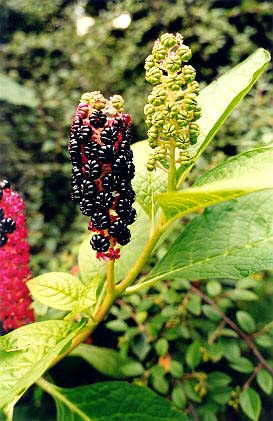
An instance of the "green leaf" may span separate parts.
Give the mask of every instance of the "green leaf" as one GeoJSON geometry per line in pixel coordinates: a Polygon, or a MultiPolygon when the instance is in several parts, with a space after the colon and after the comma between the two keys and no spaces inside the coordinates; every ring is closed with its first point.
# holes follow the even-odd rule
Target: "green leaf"
{"type": "Polygon", "coordinates": [[[258,384],[263,391],[265,393],[269,395],[272,393],[273,387],[273,379],[269,372],[265,369],[261,369],[258,373],[256,378],[258,384]]]}
{"type": "Polygon", "coordinates": [[[97,383],[93,385],[83,386],[67,389],[56,387],[46,382],[45,390],[53,396],[57,405],[58,411],[58,421],[74,421],[78,420],[91,421],[121,421],[186,421],[187,417],[181,413],[173,409],[171,403],[153,392],[147,388],[119,381],[110,381],[112,382],[97,383]]]}
{"type": "Polygon", "coordinates": [[[104,348],[95,346],[93,345],[81,344],[69,354],[73,356],[81,357],[91,365],[98,371],[103,374],[117,379],[127,377],[131,377],[138,376],[142,374],[144,370],[143,366],[138,362],[128,357],[126,358],[122,358],[119,352],[109,348],[104,348]]]}
{"type": "Polygon", "coordinates": [[[194,370],[201,360],[201,346],[200,342],[196,341],[194,342],[188,346],[185,357],[187,365],[193,370],[194,370]]]}
{"type": "Polygon", "coordinates": [[[117,320],[112,320],[106,323],[106,326],[107,328],[116,332],[121,332],[126,331],[128,327],[125,321],[116,319],[117,320]]]}
{"type": "Polygon", "coordinates": [[[186,305],[187,310],[191,312],[193,314],[197,316],[201,314],[201,298],[197,295],[191,294],[189,300],[186,305]]]}
{"type": "Polygon", "coordinates": [[[273,175],[272,171],[273,157],[273,148],[271,147],[257,149],[243,153],[230,159],[211,170],[198,179],[192,187],[178,192],[165,193],[155,196],[168,219],[181,217],[197,210],[253,192],[273,187],[273,175]]]}
{"type": "Polygon", "coordinates": [[[172,396],[172,400],[177,408],[182,409],[186,406],[187,400],[187,399],[183,390],[180,386],[176,386],[173,390],[172,393],[171,398],[172,396]]]}
{"type": "Polygon", "coordinates": [[[206,317],[211,320],[216,322],[220,320],[221,318],[221,317],[218,312],[214,308],[209,305],[206,304],[202,306],[202,310],[206,317]]]}
{"type": "MultiPolygon", "coordinates": [[[[172,279],[178,277],[185,277],[191,280],[212,278],[242,278],[261,270],[273,268],[273,190],[255,193],[226,203],[219,204],[206,210],[203,214],[196,217],[191,221],[169,249],[166,255],[154,267],[145,280],[150,280],[149,284],[154,284],[161,279],[172,279]]],[[[248,294],[254,294],[250,291],[241,290],[248,294]]]]}
{"type": "Polygon", "coordinates": [[[194,402],[199,403],[201,403],[202,399],[199,394],[195,391],[195,386],[198,384],[196,380],[186,380],[184,383],[184,389],[187,397],[194,402]]]}
{"type": "Polygon", "coordinates": [[[273,344],[273,341],[270,335],[264,334],[265,335],[260,335],[255,338],[255,343],[256,343],[263,348],[272,348],[273,344]]]}
{"type": "Polygon", "coordinates": [[[198,121],[201,131],[198,141],[195,145],[191,147],[190,152],[192,156],[199,157],[210,142],[231,112],[252,87],[263,72],[270,60],[270,55],[268,51],[261,48],[258,49],[245,60],[217,79],[205,88],[201,90],[198,101],[202,108],[202,116],[198,121]]]}
{"type": "Polygon", "coordinates": [[[132,148],[134,155],[135,172],[135,176],[132,181],[133,187],[136,193],[136,199],[139,204],[143,209],[149,216],[151,218],[156,212],[158,208],[158,204],[155,200],[154,196],[159,193],[166,191],[167,183],[167,174],[163,171],[159,170],[151,172],[147,171],[146,164],[149,156],[153,151],[149,146],[147,141],[141,141],[133,144],[132,148]]]}
{"type": "Polygon", "coordinates": [[[0,338],[0,407],[2,408],[15,399],[17,395],[21,394],[46,371],[51,363],[81,330],[85,322],[78,324],[70,322],[58,320],[54,320],[35,323],[21,327],[0,338]]]}
{"type": "Polygon", "coordinates": [[[162,337],[155,343],[155,350],[158,356],[165,356],[168,351],[168,343],[167,339],[162,337]]]}
{"type": "Polygon", "coordinates": [[[214,297],[218,295],[222,292],[222,287],[219,281],[214,280],[210,280],[206,285],[206,289],[208,293],[211,297],[214,297]]]}
{"type": "Polygon", "coordinates": [[[239,325],[245,332],[250,333],[254,332],[256,328],[256,324],[255,321],[252,316],[248,313],[244,311],[237,311],[236,314],[236,318],[239,325]]]}
{"type": "Polygon", "coordinates": [[[258,420],[260,415],[261,409],[261,402],[260,398],[258,394],[254,389],[250,388],[248,388],[241,393],[239,397],[239,402],[241,407],[243,411],[250,419],[254,421],[258,420]]]}
{"type": "Polygon", "coordinates": [[[172,360],[170,364],[170,372],[172,375],[174,377],[178,379],[182,378],[182,377],[184,373],[184,368],[182,363],[178,361],[174,360],[172,360]]]}
{"type": "Polygon", "coordinates": [[[230,363],[230,367],[234,370],[241,373],[250,373],[253,371],[254,367],[252,362],[248,359],[244,357],[240,357],[236,359],[233,359],[230,363]]]}
{"type": "Polygon", "coordinates": [[[39,276],[28,281],[27,284],[33,297],[42,303],[46,305],[60,310],[76,312],[80,312],[96,303],[96,282],[93,282],[91,286],[86,287],[74,276],[68,273],[58,272],[51,272],[39,276]]]}
{"type": "Polygon", "coordinates": [[[235,288],[237,289],[227,291],[226,294],[228,297],[236,301],[238,300],[245,301],[254,301],[258,300],[258,296],[254,292],[243,289],[235,288]]]}
{"type": "Polygon", "coordinates": [[[218,372],[216,371],[208,374],[208,389],[215,389],[227,386],[232,380],[232,378],[226,374],[222,372],[218,372]]]}
{"type": "MultiPolygon", "coordinates": [[[[131,240],[129,244],[121,248],[121,255],[120,259],[116,260],[115,267],[115,282],[121,281],[138,258],[142,251],[149,237],[149,218],[138,204],[133,205],[137,211],[137,217],[135,222],[130,226],[131,236],[131,240]]],[[[81,276],[84,283],[87,284],[94,278],[99,275],[100,279],[104,279],[106,266],[104,261],[101,261],[96,258],[96,254],[90,245],[90,241],[91,237],[90,236],[84,240],[80,247],[78,259],[81,276]]]]}
{"type": "Polygon", "coordinates": [[[23,86],[14,81],[13,79],[3,74],[0,74],[0,101],[6,101],[12,104],[25,106],[33,108],[37,107],[38,103],[37,97],[35,95],[34,91],[28,87],[23,86]]]}

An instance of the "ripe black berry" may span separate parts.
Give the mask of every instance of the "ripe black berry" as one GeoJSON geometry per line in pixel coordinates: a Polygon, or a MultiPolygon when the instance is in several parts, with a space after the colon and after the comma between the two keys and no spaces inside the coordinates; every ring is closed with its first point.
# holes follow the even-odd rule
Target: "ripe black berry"
{"type": "Polygon", "coordinates": [[[110,243],[108,239],[104,236],[100,234],[95,234],[97,235],[92,236],[90,243],[93,249],[99,252],[105,252],[109,249],[110,245],[110,243]]]}
{"type": "Polygon", "coordinates": [[[83,196],[87,198],[89,200],[93,199],[96,195],[98,191],[97,187],[94,183],[90,182],[92,181],[84,180],[83,185],[83,196]]]}
{"type": "Polygon", "coordinates": [[[101,141],[105,144],[113,145],[116,142],[117,138],[118,132],[115,128],[107,127],[101,132],[101,141]]]}
{"type": "Polygon", "coordinates": [[[134,208],[130,208],[132,209],[125,210],[120,213],[120,215],[128,225],[130,225],[135,221],[136,215],[136,210],[134,208]]]}
{"type": "Polygon", "coordinates": [[[135,193],[130,182],[125,181],[127,180],[122,180],[119,185],[119,190],[118,188],[119,193],[124,197],[122,198],[127,198],[130,202],[132,204],[135,198],[135,193]]]}
{"type": "Polygon", "coordinates": [[[4,217],[4,211],[1,207],[0,210],[0,222],[4,217]]]}
{"type": "Polygon", "coordinates": [[[110,224],[110,219],[109,215],[101,212],[94,212],[94,213],[91,217],[91,221],[94,227],[98,229],[99,230],[104,230],[109,228],[110,224]]]}
{"type": "Polygon", "coordinates": [[[97,179],[101,176],[102,168],[100,164],[95,160],[89,160],[85,166],[85,175],[89,178],[96,180],[97,179]]]}
{"type": "Polygon", "coordinates": [[[103,146],[102,146],[98,153],[98,159],[103,163],[108,164],[113,162],[115,157],[115,150],[113,146],[109,145],[105,145],[103,146]]]}
{"type": "Polygon", "coordinates": [[[84,153],[86,157],[90,160],[96,160],[98,155],[98,152],[100,148],[100,146],[98,143],[94,142],[90,143],[90,141],[88,144],[84,145],[84,153]]]}
{"type": "Polygon", "coordinates": [[[124,176],[128,175],[127,174],[127,171],[128,163],[125,156],[121,155],[116,159],[116,160],[114,164],[113,165],[113,173],[117,175],[124,176]]]}
{"type": "Polygon", "coordinates": [[[4,189],[9,188],[10,188],[10,184],[9,181],[5,180],[2,180],[0,183],[0,188],[4,190],[4,189]]]}
{"type": "Polygon", "coordinates": [[[111,236],[116,237],[120,234],[119,233],[123,232],[127,227],[124,221],[120,219],[116,219],[111,225],[108,231],[111,236]]]}
{"type": "Polygon", "coordinates": [[[72,175],[73,181],[74,179],[77,184],[80,184],[82,180],[82,176],[81,169],[79,167],[75,166],[73,166],[72,169],[72,175]]]}
{"type": "Polygon", "coordinates": [[[118,178],[111,173],[107,173],[103,178],[102,183],[102,187],[103,187],[105,191],[112,192],[117,191],[119,185],[119,181],[118,178]]]}
{"type": "Polygon", "coordinates": [[[82,119],[78,116],[77,115],[73,121],[71,129],[72,132],[77,132],[80,127],[82,126],[82,119]]]}
{"type": "Polygon", "coordinates": [[[105,210],[111,207],[113,203],[113,197],[111,193],[103,191],[100,191],[97,195],[94,202],[97,209],[101,210],[105,210]]]}
{"type": "Polygon", "coordinates": [[[80,203],[80,209],[83,214],[83,215],[90,216],[93,214],[94,210],[94,206],[93,201],[90,200],[86,198],[84,198],[80,203]]]}
{"type": "Polygon", "coordinates": [[[13,233],[16,227],[16,225],[15,221],[11,218],[4,218],[0,224],[1,229],[6,235],[7,233],[9,234],[13,233]]]}
{"type": "Polygon", "coordinates": [[[0,189],[0,200],[1,200],[3,196],[3,192],[1,188],[0,189]]]}
{"type": "Polygon", "coordinates": [[[72,189],[71,197],[73,201],[79,202],[81,199],[81,193],[78,187],[79,186],[73,186],[72,189]]]}
{"type": "Polygon", "coordinates": [[[100,128],[104,127],[105,123],[106,123],[107,119],[106,115],[99,110],[99,111],[96,110],[91,114],[90,119],[90,124],[95,128],[100,128]]]}
{"type": "Polygon", "coordinates": [[[84,125],[84,126],[81,127],[78,132],[78,136],[79,140],[83,143],[87,143],[90,139],[92,135],[92,128],[89,126],[84,125]]]}
{"type": "Polygon", "coordinates": [[[0,230],[0,247],[4,246],[7,242],[8,240],[8,238],[4,232],[0,230]]]}
{"type": "Polygon", "coordinates": [[[131,236],[130,232],[128,228],[127,228],[119,234],[116,238],[117,238],[117,242],[121,245],[123,246],[129,243],[131,236]]]}

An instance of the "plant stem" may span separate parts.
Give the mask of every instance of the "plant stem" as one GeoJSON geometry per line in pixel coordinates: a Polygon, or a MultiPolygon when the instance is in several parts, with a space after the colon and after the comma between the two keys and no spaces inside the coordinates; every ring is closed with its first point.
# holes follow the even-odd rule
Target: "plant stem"
{"type": "Polygon", "coordinates": [[[187,176],[191,170],[193,168],[194,164],[191,164],[181,175],[177,183],[176,188],[177,189],[179,189],[187,177],[187,176]]]}
{"type": "Polygon", "coordinates": [[[163,221],[166,218],[164,217],[158,219],[159,220],[156,228],[142,252],[132,269],[128,273],[124,280],[119,283],[116,287],[116,291],[117,291],[119,295],[134,281],[147,261],[155,245],[163,232],[164,232],[165,228],[163,221]]]}
{"type": "Polygon", "coordinates": [[[260,362],[259,365],[255,367],[255,368],[248,380],[244,384],[242,389],[245,390],[250,387],[251,383],[255,378],[259,372],[263,367],[263,366],[260,362]]]}
{"type": "Polygon", "coordinates": [[[269,366],[264,358],[259,351],[254,343],[249,336],[248,336],[227,316],[225,314],[217,305],[215,302],[200,290],[192,285],[191,289],[195,294],[200,296],[201,298],[215,309],[226,323],[245,341],[248,346],[253,352],[262,365],[271,375],[273,378],[273,369],[269,366]]]}
{"type": "Polygon", "coordinates": [[[109,260],[107,263],[106,271],[106,275],[107,289],[110,295],[111,294],[115,295],[115,289],[114,272],[114,268],[115,260],[109,260]]]}
{"type": "Polygon", "coordinates": [[[175,142],[171,139],[169,143],[170,159],[169,171],[168,178],[168,192],[170,192],[175,191],[176,187],[176,174],[175,155],[175,142]]]}

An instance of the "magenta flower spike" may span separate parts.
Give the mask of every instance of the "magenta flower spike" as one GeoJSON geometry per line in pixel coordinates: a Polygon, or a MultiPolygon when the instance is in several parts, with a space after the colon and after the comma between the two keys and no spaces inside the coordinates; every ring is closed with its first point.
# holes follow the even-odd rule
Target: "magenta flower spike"
{"type": "Polygon", "coordinates": [[[27,229],[25,225],[26,220],[24,212],[25,205],[23,199],[15,192],[11,190],[8,181],[4,180],[0,184],[0,281],[0,320],[5,331],[10,331],[17,328],[34,321],[34,315],[33,310],[29,308],[32,301],[26,282],[31,276],[29,265],[29,245],[27,241],[27,229]]]}

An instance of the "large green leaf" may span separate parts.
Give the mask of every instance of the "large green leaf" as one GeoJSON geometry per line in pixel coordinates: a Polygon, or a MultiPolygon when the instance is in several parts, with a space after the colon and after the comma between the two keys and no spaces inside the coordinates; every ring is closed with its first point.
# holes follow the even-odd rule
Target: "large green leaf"
{"type": "Polygon", "coordinates": [[[245,95],[246,95],[265,69],[270,60],[270,55],[268,51],[261,48],[252,53],[249,57],[213,82],[201,91],[198,101],[202,108],[202,116],[198,121],[201,131],[197,144],[190,148],[190,154],[196,157],[200,156],[204,150],[213,138],[228,116],[245,95]]]}
{"type": "Polygon", "coordinates": [[[197,210],[201,208],[210,206],[220,202],[229,200],[249,193],[267,188],[273,188],[273,147],[261,148],[243,153],[221,164],[215,168],[209,171],[197,180],[192,188],[187,189],[180,192],[168,193],[164,193],[156,196],[157,199],[165,214],[169,218],[175,217],[177,218],[197,210]]]}
{"type": "Polygon", "coordinates": [[[58,417],[58,421],[77,421],[81,420],[90,421],[180,421],[186,421],[187,417],[173,409],[171,402],[157,395],[146,387],[125,383],[127,382],[115,381],[107,382],[67,389],[56,387],[41,379],[38,384],[45,390],[53,396],[57,405],[58,417]]]}
{"type": "Polygon", "coordinates": [[[188,224],[182,234],[178,237],[162,260],[158,262],[146,279],[153,283],[158,280],[179,277],[184,277],[192,280],[196,279],[217,278],[241,278],[258,271],[273,268],[273,190],[265,190],[208,208],[203,214],[196,217],[188,224]]]}
{"type": "Polygon", "coordinates": [[[121,354],[117,351],[109,348],[105,348],[92,345],[80,344],[77,348],[70,353],[70,356],[77,356],[82,358],[90,364],[97,370],[102,373],[106,375],[117,379],[121,378],[138,376],[142,374],[144,370],[142,364],[128,357],[126,358],[122,358],[121,354]]]}
{"type": "Polygon", "coordinates": [[[84,322],[79,324],[58,320],[50,320],[31,324],[22,327],[0,338],[0,408],[3,408],[21,394],[44,373],[57,355],[61,353],[64,348],[83,327],[84,322]]]}
{"type": "MultiPolygon", "coordinates": [[[[121,248],[120,259],[116,260],[115,267],[115,278],[116,282],[121,281],[133,265],[141,253],[149,237],[149,219],[147,215],[139,205],[135,204],[134,206],[137,211],[137,220],[130,226],[131,236],[131,240],[129,244],[121,248]]],[[[79,252],[79,265],[82,279],[86,283],[90,282],[90,280],[99,274],[102,279],[105,275],[105,271],[106,265],[104,261],[100,261],[96,258],[96,254],[92,249],[90,245],[90,236],[81,244],[79,252]]]]}
{"type": "Polygon", "coordinates": [[[33,297],[42,303],[46,305],[60,310],[76,312],[80,312],[94,304],[96,301],[96,282],[93,282],[89,287],[85,287],[76,277],[70,274],[61,272],[51,272],[39,276],[28,281],[27,284],[33,297]]]}
{"type": "Polygon", "coordinates": [[[5,101],[17,105],[22,105],[27,106],[33,108],[38,105],[38,101],[34,93],[30,88],[22,86],[17,83],[12,79],[4,74],[0,74],[0,100],[5,101]]]}
{"type": "Polygon", "coordinates": [[[151,172],[147,171],[146,164],[149,156],[153,151],[149,146],[147,141],[141,141],[132,145],[132,149],[134,154],[134,162],[136,169],[134,178],[132,182],[133,187],[136,193],[136,199],[145,212],[149,215],[150,219],[156,212],[159,207],[154,198],[155,194],[157,194],[166,191],[167,183],[167,174],[163,171],[159,169],[155,171],[151,172]]]}

